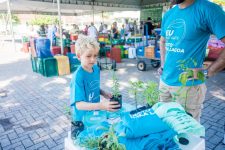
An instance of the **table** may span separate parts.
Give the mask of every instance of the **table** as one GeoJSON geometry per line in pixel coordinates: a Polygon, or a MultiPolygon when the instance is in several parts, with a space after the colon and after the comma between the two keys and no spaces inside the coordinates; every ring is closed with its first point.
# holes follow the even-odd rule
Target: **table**
{"type": "MultiPolygon", "coordinates": [[[[178,144],[181,149],[184,150],[205,150],[205,139],[197,137],[192,135],[188,135],[189,137],[189,143],[188,145],[184,145],[178,144]]],[[[86,149],[78,146],[79,145],[75,145],[73,144],[73,140],[71,138],[71,134],[72,133],[68,132],[68,138],[67,136],[64,140],[64,146],[65,150],[84,150],[86,149]]]]}

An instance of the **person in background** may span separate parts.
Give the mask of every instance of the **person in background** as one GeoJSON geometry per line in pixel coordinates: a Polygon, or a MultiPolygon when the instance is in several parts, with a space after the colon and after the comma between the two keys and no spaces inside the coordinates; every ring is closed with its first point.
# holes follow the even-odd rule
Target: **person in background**
{"type": "Polygon", "coordinates": [[[218,59],[207,68],[203,68],[203,64],[205,56],[207,42],[212,33],[225,44],[225,31],[224,27],[225,23],[225,12],[217,5],[207,0],[173,0],[173,3],[177,5],[168,11],[163,17],[161,29],[160,49],[161,59],[161,66],[158,70],[160,75],[161,73],[159,91],[160,89],[160,100],[166,102],[172,101],[174,99],[185,107],[187,112],[191,114],[197,121],[200,121],[201,111],[207,90],[204,80],[200,80],[199,72],[202,71],[206,78],[211,77],[221,70],[225,67],[225,49],[220,55],[218,59]],[[184,74],[187,78],[187,83],[183,86],[179,79],[179,76],[184,74]],[[180,66],[185,60],[185,69],[189,69],[193,74],[189,74],[180,66]]]}
{"type": "Polygon", "coordinates": [[[107,24],[104,24],[102,33],[106,34],[107,32],[108,34],[107,26],[108,28],[107,24]]]}
{"type": "Polygon", "coordinates": [[[99,28],[99,33],[103,33],[102,32],[104,28],[102,21],[101,24],[99,28]]]}
{"type": "Polygon", "coordinates": [[[113,38],[116,39],[118,38],[118,31],[117,22],[114,22],[112,25],[112,30],[113,38]]]}
{"type": "Polygon", "coordinates": [[[125,37],[125,30],[124,25],[123,23],[121,30],[120,31],[121,39],[124,39],[125,37]]]}
{"type": "Polygon", "coordinates": [[[152,31],[154,28],[153,24],[152,26],[152,21],[151,17],[148,17],[147,20],[144,25],[144,36],[148,36],[152,35],[152,31]]]}
{"type": "Polygon", "coordinates": [[[86,35],[88,34],[88,25],[85,25],[85,28],[83,30],[83,34],[86,35]]]}
{"type": "Polygon", "coordinates": [[[40,25],[40,27],[38,31],[37,32],[40,37],[46,37],[45,26],[44,25],[40,25]]]}
{"type": "Polygon", "coordinates": [[[136,20],[134,20],[133,26],[133,30],[134,34],[140,33],[139,32],[136,20]]]}
{"type": "Polygon", "coordinates": [[[47,34],[48,40],[49,38],[52,44],[52,46],[56,46],[56,39],[57,29],[56,25],[49,25],[47,34]]]}
{"type": "Polygon", "coordinates": [[[100,71],[96,63],[97,58],[99,51],[99,44],[95,38],[88,36],[83,35],[79,35],[77,41],[75,45],[76,49],[76,57],[80,60],[81,64],[73,74],[72,79],[70,85],[70,94],[71,106],[73,107],[72,120],[72,135],[76,137],[82,129],[82,122],[84,118],[87,111],[104,110],[114,112],[119,109],[114,109],[120,106],[117,102],[109,101],[112,96],[112,94],[100,89],[100,71]],[[100,95],[101,95],[108,100],[100,101],[100,95]]]}
{"type": "Polygon", "coordinates": [[[73,25],[73,26],[69,33],[72,34],[79,34],[79,29],[78,25],[74,24],[73,25]]]}
{"type": "Polygon", "coordinates": [[[91,22],[91,25],[88,29],[88,36],[89,36],[96,39],[98,38],[98,32],[96,28],[97,27],[95,27],[93,22],[91,22]]]}
{"type": "Polygon", "coordinates": [[[130,37],[131,35],[131,30],[130,25],[127,19],[125,21],[125,36],[126,36],[130,37]]]}

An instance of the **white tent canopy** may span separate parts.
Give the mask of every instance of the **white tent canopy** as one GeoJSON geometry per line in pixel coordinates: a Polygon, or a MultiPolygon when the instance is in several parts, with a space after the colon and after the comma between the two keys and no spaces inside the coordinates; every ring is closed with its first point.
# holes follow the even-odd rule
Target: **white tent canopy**
{"type": "MultiPolygon", "coordinates": [[[[166,2],[166,0],[61,0],[60,3],[61,11],[62,15],[73,15],[73,16],[86,14],[91,12],[92,10],[93,12],[93,4],[94,6],[94,11],[97,12],[106,11],[104,12],[117,11],[133,11],[140,10],[141,7],[144,6],[153,4],[158,3],[166,2]]],[[[11,9],[12,13],[20,13],[29,14],[31,13],[36,14],[40,13],[45,14],[57,14],[58,9],[57,6],[57,0],[12,0],[10,1],[11,5],[11,9]]],[[[7,11],[7,7],[1,3],[0,8],[0,12],[5,12],[7,11]]],[[[4,1],[6,0],[2,0],[0,1],[4,1]]]]}

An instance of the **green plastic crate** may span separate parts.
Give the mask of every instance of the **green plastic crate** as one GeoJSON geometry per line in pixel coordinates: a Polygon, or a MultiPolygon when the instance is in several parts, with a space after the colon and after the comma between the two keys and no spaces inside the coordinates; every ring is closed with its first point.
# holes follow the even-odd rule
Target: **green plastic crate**
{"type": "MultiPolygon", "coordinates": [[[[71,41],[70,39],[63,39],[63,47],[70,47],[71,41]]],[[[56,38],[56,46],[61,46],[61,42],[60,38],[56,38]]]]}
{"type": "Polygon", "coordinates": [[[40,74],[44,75],[44,70],[42,58],[37,58],[36,65],[37,69],[37,73],[41,73],[40,74]]]}
{"type": "Polygon", "coordinates": [[[29,38],[25,36],[22,37],[22,42],[25,43],[25,42],[29,42],[29,38]]]}
{"type": "Polygon", "coordinates": [[[37,57],[31,57],[31,61],[32,67],[33,72],[38,72],[37,69],[37,57]]]}
{"type": "Polygon", "coordinates": [[[57,61],[55,58],[51,57],[49,58],[44,58],[43,61],[43,68],[44,72],[43,75],[47,77],[56,76],[58,76],[58,72],[57,61]]]}
{"type": "Polygon", "coordinates": [[[36,65],[37,63],[37,73],[39,73],[43,75],[44,76],[49,77],[54,76],[58,76],[57,60],[55,58],[51,57],[47,58],[37,58],[36,65]]]}

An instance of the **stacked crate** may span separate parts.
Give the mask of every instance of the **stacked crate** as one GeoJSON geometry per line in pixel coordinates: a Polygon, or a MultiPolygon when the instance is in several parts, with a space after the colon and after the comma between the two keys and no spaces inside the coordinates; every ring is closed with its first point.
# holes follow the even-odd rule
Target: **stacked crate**
{"type": "Polygon", "coordinates": [[[147,46],[149,47],[145,47],[145,54],[144,54],[146,58],[152,59],[155,58],[155,46],[147,46]]]}
{"type": "Polygon", "coordinates": [[[55,58],[53,57],[52,56],[50,49],[50,40],[46,38],[37,38],[39,39],[34,39],[32,42],[32,46],[30,47],[34,50],[32,50],[31,60],[33,72],[36,72],[41,74],[44,76],[49,77],[53,76],[57,76],[58,74],[57,62],[55,58]]]}
{"type": "Polygon", "coordinates": [[[55,56],[53,57],[57,60],[58,74],[59,76],[63,75],[67,75],[70,74],[70,67],[69,60],[67,56],[62,56],[64,55],[60,56],[55,56]]]}
{"type": "Polygon", "coordinates": [[[70,71],[71,73],[75,71],[77,71],[75,70],[79,67],[77,66],[80,66],[80,62],[76,56],[75,54],[71,53],[67,53],[68,59],[69,59],[70,67],[70,71]]]}

